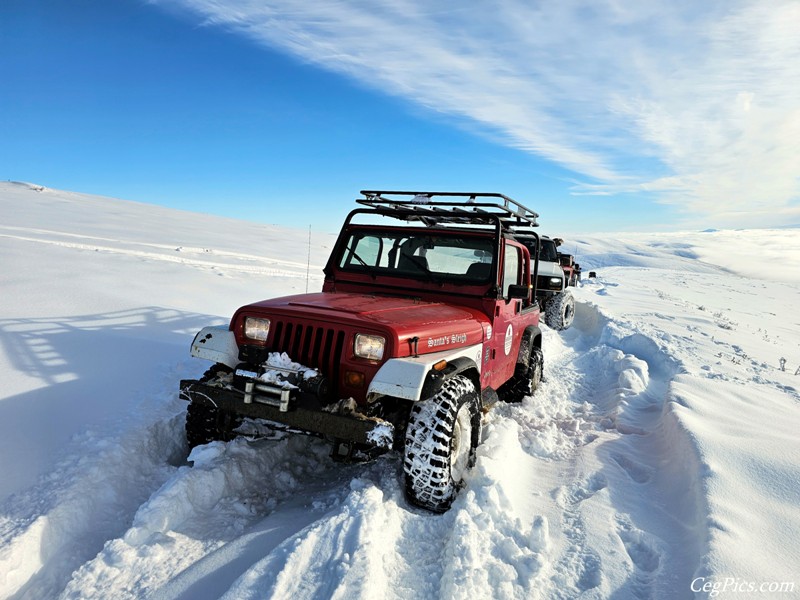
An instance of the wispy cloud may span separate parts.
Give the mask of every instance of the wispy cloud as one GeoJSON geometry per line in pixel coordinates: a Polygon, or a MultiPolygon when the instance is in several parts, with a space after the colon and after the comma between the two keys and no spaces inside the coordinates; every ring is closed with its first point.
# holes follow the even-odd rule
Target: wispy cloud
{"type": "Polygon", "coordinates": [[[732,225],[745,224],[757,214],[800,218],[800,4],[795,0],[730,0],[726,2],[622,2],[618,0],[535,2],[527,0],[456,2],[325,0],[156,0],[158,4],[191,9],[209,24],[223,26],[384,91],[438,111],[480,124],[505,143],[548,159],[579,174],[574,193],[605,194],[648,192],[693,214],[707,215],[732,225]]]}

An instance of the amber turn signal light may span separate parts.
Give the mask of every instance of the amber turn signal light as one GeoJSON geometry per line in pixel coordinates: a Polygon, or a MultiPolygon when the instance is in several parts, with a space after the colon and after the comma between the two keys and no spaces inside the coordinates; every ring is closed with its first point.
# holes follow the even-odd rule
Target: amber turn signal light
{"type": "Polygon", "coordinates": [[[347,386],[356,388],[360,388],[364,386],[365,381],[365,377],[364,373],[358,372],[346,371],[344,377],[344,381],[347,386]]]}

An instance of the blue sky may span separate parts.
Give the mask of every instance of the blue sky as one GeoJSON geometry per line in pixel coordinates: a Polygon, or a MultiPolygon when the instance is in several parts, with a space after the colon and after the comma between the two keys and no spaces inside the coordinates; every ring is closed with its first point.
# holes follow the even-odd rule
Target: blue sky
{"type": "Polygon", "coordinates": [[[800,6],[794,0],[637,3],[565,0],[556,3],[379,1],[117,0],[3,0],[0,4],[0,179],[29,181],[52,187],[280,224],[335,231],[362,188],[501,191],[539,212],[546,233],[773,226],[800,222],[800,6]]]}

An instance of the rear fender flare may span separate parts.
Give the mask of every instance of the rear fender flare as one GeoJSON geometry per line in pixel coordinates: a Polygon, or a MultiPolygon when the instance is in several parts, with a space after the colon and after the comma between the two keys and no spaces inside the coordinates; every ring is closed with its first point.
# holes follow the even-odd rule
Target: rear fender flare
{"type": "Polygon", "coordinates": [[[534,325],[531,325],[526,328],[523,333],[518,356],[516,362],[527,366],[532,348],[536,347],[541,349],[542,345],[542,336],[540,328],[534,325]]]}

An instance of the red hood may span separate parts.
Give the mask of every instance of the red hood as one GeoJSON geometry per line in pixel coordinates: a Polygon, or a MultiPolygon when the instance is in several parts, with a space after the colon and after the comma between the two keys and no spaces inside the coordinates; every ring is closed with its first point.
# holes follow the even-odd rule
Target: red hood
{"type": "Polygon", "coordinates": [[[445,322],[452,324],[459,321],[476,321],[476,313],[467,308],[436,302],[429,302],[405,298],[366,295],[347,293],[315,293],[268,300],[250,305],[251,308],[284,310],[293,312],[298,311],[317,313],[326,313],[333,319],[337,313],[344,320],[351,321],[353,316],[360,321],[370,321],[377,324],[393,326],[402,329],[410,325],[416,329],[445,322]]]}
{"type": "Polygon", "coordinates": [[[419,351],[423,353],[443,349],[478,344],[484,340],[484,325],[488,325],[488,319],[482,312],[462,306],[397,297],[347,293],[316,293],[272,299],[257,303],[242,308],[236,313],[274,315],[332,324],[336,323],[354,330],[371,330],[384,333],[394,340],[392,345],[404,354],[410,353],[409,341],[416,339],[419,351]]]}

